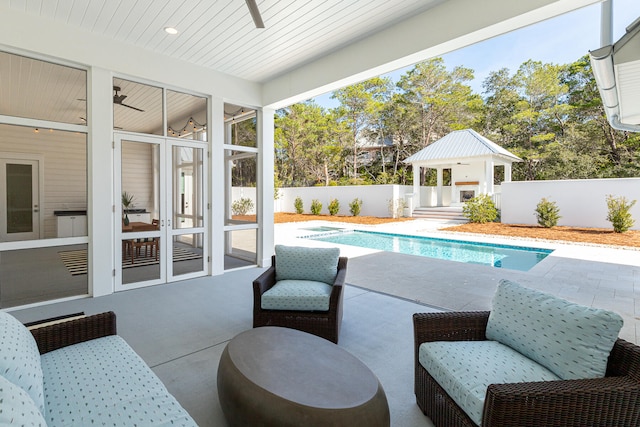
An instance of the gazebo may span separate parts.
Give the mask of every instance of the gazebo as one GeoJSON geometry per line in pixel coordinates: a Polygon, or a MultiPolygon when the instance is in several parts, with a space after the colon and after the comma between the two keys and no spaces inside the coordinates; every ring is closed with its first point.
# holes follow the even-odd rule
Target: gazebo
{"type": "Polygon", "coordinates": [[[494,166],[504,166],[504,182],[511,182],[511,164],[523,160],[471,129],[467,129],[452,132],[404,160],[405,163],[410,163],[413,168],[413,206],[422,207],[460,206],[466,201],[473,197],[482,194],[494,195],[494,166]],[[420,181],[421,168],[431,168],[437,170],[437,184],[435,198],[424,195],[428,200],[421,200],[420,181]],[[450,194],[443,193],[443,172],[446,168],[450,170],[450,194]]]}

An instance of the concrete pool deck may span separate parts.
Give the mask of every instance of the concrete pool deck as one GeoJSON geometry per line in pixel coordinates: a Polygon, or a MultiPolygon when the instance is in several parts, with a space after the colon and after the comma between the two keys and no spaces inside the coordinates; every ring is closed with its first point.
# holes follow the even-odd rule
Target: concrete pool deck
{"type": "Polygon", "coordinates": [[[499,279],[509,279],[530,287],[554,294],[579,304],[616,311],[624,318],[624,324],[620,337],[636,344],[640,343],[640,251],[585,244],[571,244],[546,241],[487,236],[439,231],[438,229],[453,224],[449,222],[416,219],[412,221],[371,226],[319,221],[279,224],[275,225],[275,244],[281,244],[316,247],[338,246],[341,250],[341,255],[349,257],[347,280],[349,284],[400,297],[447,310],[488,310],[499,279]],[[393,233],[542,248],[555,251],[527,272],[380,251],[343,245],[338,245],[301,238],[315,233],[304,229],[319,226],[339,227],[393,233]]]}

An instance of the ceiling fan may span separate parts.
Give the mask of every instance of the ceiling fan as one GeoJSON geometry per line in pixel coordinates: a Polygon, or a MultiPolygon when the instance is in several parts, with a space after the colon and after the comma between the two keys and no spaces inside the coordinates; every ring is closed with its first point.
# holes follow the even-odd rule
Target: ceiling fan
{"type": "Polygon", "coordinates": [[[122,90],[119,86],[113,86],[114,93],[113,102],[115,104],[117,104],[138,111],[143,112],[145,111],[141,109],[127,104],[122,103],[127,97],[127,95],[122,95],[118,93],[122,90]]]}
{"type": "Polygon", "coordinates": [[[256,3],[256,0],[245,0],[253,20],[255,24],[256,28],[265,28],[265,26],[261,16],[260,12],[256,3]]]}

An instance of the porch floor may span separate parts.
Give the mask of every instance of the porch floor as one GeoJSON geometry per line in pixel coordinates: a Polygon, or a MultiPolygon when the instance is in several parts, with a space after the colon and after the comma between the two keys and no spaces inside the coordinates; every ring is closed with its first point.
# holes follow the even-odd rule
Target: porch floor
{"type": "MultiPolygon", "coordinates": [[[[488,310],[498,281],[502,278],[514,280],[524,285],[552,293],[581,304],[614,310],[623,316],[625,323],[620,337],[636,343],[639,320],[635,319],[640,308],[640,252],[593,246],[536,243],[535,247],[554,247],[555,252],[527,272],[342,246],[341,253],[349,258],[343,325],[339,345],[361,359],[380,379],[388,398],[393,426],[432,426],[431,422],[418,410],[413,393],[413,335],[411,315],[416,312],[444,310],[488,310]]],[[[220,356],[227,342],[237,334],[252,327],[252,282],[264,269],[253,267],[214,277],[206,277],[118,293],[103,297],[81,299],[11,312],[20,320],[26,322],[81,311],[91,314],[111,310],[118,315],[118,332],[152,368],[200,426],[226,426],[217,396],[216,373],[220,356]]],[[[385,232],[441,236],[434,221],[418,220],[393,225],[370,227],[385,232]]],[[[311,224],[276,225],[276,243],[321,246],[323,242],[297,238],[296,230],[311,224]]],[[[524,243],[511,240],[511,244],[524,243]]]]}

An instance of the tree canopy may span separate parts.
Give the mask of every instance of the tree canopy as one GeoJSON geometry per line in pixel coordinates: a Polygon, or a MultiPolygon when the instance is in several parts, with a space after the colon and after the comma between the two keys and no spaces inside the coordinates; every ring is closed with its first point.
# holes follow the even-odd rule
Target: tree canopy
{"type": "Polygon", "coordinates": [[[570,64],[559,65],[527,60],[514,73],[505,68],[491,72],[484,81],[482,94],[474,93],[469,83],[473,80],[473,69],[458,66],[449,71],[442,58],[434,58],[417,64],[398,79],[394,86],[389,78],[378,77],[333,92],[332,97],[341,103],[336,108],[326,109],[311,101],[290,106],[277,112],[275,123],[275,160],[276,180],[283,186],[335,185],[361,183],[390,183],[411,184],[410,166],[402,163],[404,159],[454,130],[471,128],[522,158],[524,162],[513,164],[513,180],[575,179],[640,176],[640,135],[616,130],[608,124],[587,55],[570,64]]]}

